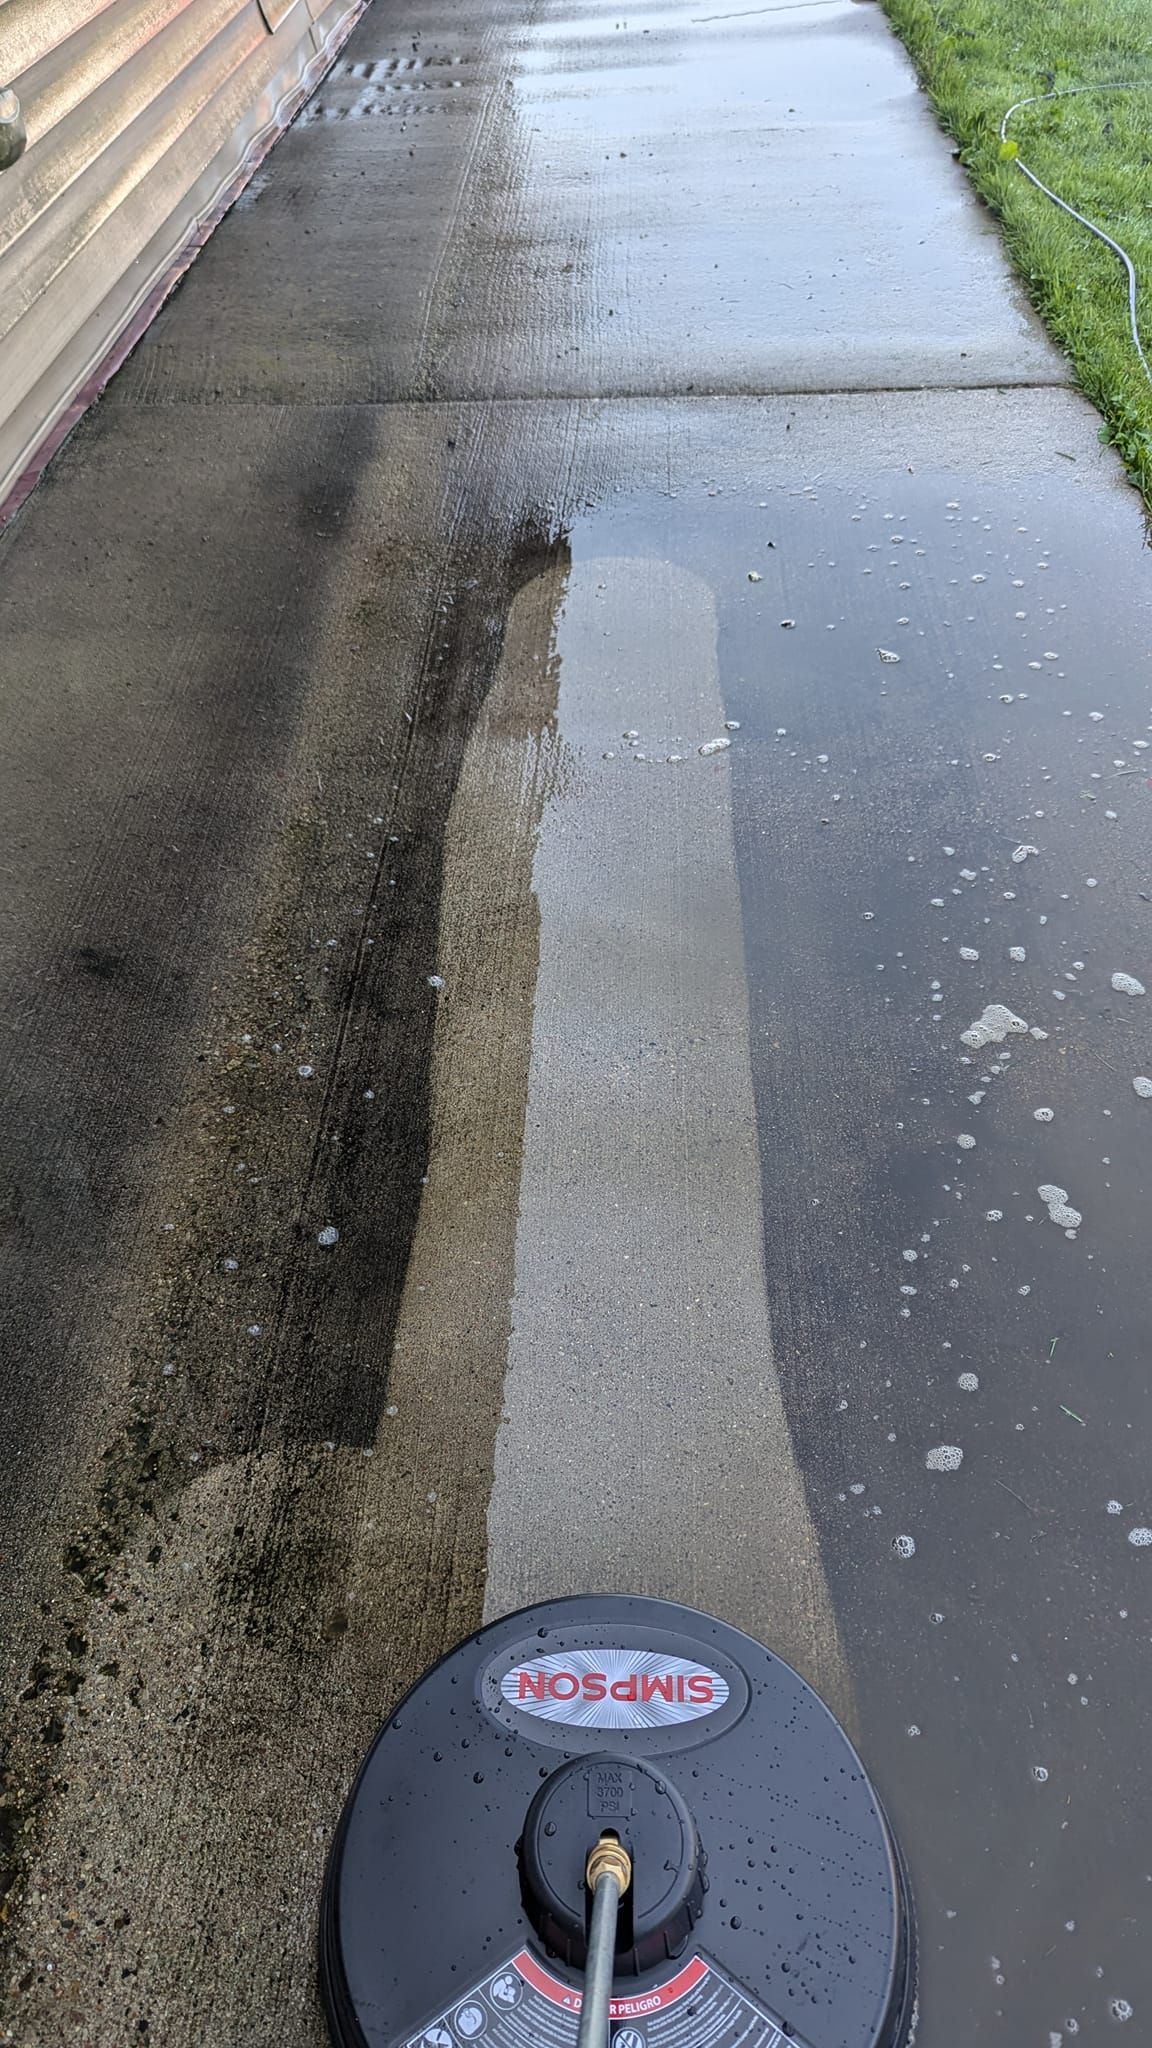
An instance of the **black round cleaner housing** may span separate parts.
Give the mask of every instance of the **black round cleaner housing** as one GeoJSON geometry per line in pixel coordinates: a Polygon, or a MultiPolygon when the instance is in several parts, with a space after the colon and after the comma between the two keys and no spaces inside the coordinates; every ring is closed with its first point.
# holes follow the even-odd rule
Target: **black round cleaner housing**
{"type": "Polygon", "coordinates": [[[620,1901],[610,2015],[613,2048],[911,2048],[916,2022],[912,1914],[901,1865],[877,1795],[845,1734],[811,1687],[763,1646],[718,1620],[669,1603],[627,1596],[555,1601],[503,1619],[456,1649],[418,1683],[376,1739],[347,1802],[325,1875],[320,1948],[321,1985],[335,2043],[349,2048],[576,2048],[589,1925],[588,1855],[605,1836],[631,1857],[632,1881],[620,1901]]]}

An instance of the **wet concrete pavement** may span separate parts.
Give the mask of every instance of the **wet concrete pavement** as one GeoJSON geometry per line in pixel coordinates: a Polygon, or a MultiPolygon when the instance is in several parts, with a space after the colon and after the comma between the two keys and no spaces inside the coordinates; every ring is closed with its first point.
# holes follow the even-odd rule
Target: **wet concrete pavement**
{"type": "Polygon", "coordinates": [[[1101,2039],[1152,2010],[1144,1679],[1149,1631],[1145,1225],[1150,1009],[1112,976],[1151,983],[1149,599],[1142,513],[1034,325],[874,9],[846,4],[726,18],[495,7],[474,21],[381,6],[3,541],[4,1470],[5,1650],[13,1711],[3,1838],[11,1875],[2,2039],[32,2043],[320,2043],[311,1944],[321,1857],[360,1750],[405,1683],[485,1611],[583,1585],[674,1594],[757,1630],[818,1683],[858,1734],[905,1843],[920,1904],[924,2047],[1101,2039]],[[996,1003],[1026,1027],[973,1046],[962,1037],[996,1003]]]}

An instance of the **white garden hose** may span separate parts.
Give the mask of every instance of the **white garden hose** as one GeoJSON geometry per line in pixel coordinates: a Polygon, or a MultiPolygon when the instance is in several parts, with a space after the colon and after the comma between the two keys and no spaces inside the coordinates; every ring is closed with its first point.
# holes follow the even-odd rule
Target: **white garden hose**
{"type": "MultiPolygon", "coordinates": [[[[1073,207],[1045,184],[1017,154],[1014,159],[1018,168],[1041,193],[1109,247],[1121,260],[1127,273],[1129,316],[1133,344],[1148,382],[1152,386],[1152,371],[1140,339],[1137,314],[1138,282],[1134,264],[1128,252],[1107,232],[1073,207]]],[[[1090,92],[1116,91],[1121,92],[1148,89],[1152,81],[1135,81],[1068,88],[1022,99],[1007,109],[1000,126],[1001,143],[1006,142],[1009,122],[1017,112],[1032,105],[1090,92]]]]}

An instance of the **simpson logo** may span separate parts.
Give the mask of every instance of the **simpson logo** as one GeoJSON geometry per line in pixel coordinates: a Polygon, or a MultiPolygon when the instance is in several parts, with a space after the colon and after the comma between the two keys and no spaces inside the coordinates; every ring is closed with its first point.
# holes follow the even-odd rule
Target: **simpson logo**
{"type": "Polygon", "coordinates": [[[545,1655],[513,1667],[501,1680],[501,1695],[508,1705],[541,1719],[589,1728],[653,1728],[698,1720],[718,1710],[729,1698],[727,1679],[704,1665],[660,1652],[618,1649],[591,1649],[545,1655]]]}

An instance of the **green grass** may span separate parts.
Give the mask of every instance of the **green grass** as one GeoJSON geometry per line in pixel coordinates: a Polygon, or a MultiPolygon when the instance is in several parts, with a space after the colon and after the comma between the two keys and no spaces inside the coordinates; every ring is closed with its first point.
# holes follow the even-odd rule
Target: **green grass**
{"type": "Polygon", "coordinates": [[[1105,418],[1104,437],[1112,441],[1152,506],[1152,390],[1131,342],[1125,270],[1114,254],[1035,190],[1001,149],[999,127],[1007,107],[1030,94],[1122,80],[1148,80],[1148,89],[1129,93],[1091,93],[1026,109],[1014,117],[1008,132],[1020,155],[1043,181],[1122,244],[1134,261],[1140,286],[1140,331],[1146,354],[1152,362],[1152,0],[881,0],[907,46],[943,125],[954,137],[975,186],[1001,223],[1006,244],[1040,314],[1074,366],[1080,383],[1105,418]]]}

